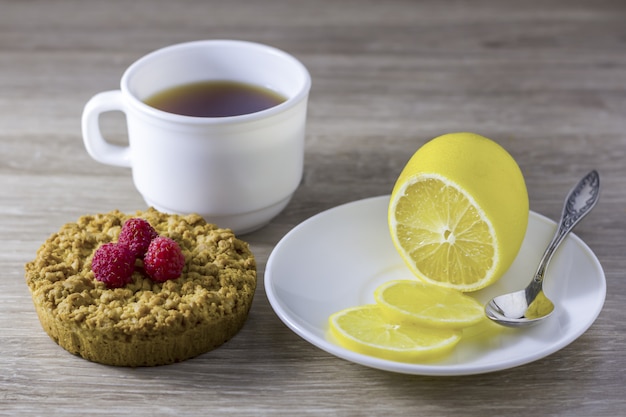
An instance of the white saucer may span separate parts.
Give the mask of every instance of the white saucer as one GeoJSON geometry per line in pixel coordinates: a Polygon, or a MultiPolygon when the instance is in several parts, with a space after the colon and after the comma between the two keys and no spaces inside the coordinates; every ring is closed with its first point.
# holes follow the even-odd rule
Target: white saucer
{"type": "MultiPolygon", "coordinates": [[[[288,233],[275,247],[268,260],[265,273],[265,288],[269,301],[279,318],[294,332],[312,344],[338,357],[370,367],[401,373],[427,375],[461,375],[491,372],[525,364],[547,356],[570,344],[590,327],[601,311],[606,295],[605,277],[598,259],[585,243],[575,235],[568,236],[553,258],[546,275],[545,292],[555,303],[557,309],[545,323],[524,329],[506,329],[484,337],[477,336],[464,338],[450,355],[438,363],[401,363],[355,353],[333,342],[328,336],[328,316],[344,308],[374,302],[373,293],[376,287],[387,280],[413,277],[392,244],[386,221],[389,195],[353,202],[325,211],[303,222],[288,233]]],[[[517,258],[507,273],[495,284],[474,294],[483,304],[495,295],[522,288],[529,282],[543,252],[555,230],[555,222],[531,211],[526,236],[517,258]]]]}

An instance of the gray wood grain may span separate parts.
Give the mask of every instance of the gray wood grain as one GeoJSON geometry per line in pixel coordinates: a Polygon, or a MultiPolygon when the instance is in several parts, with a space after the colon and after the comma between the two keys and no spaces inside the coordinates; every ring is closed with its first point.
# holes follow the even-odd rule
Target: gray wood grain
{"type": "MultiPolygon", "coordinates": [[[[626,362],[626,276],[626,164],[626,3],[620,0],[441,1],[437,0],[261,1],[154,1],[0,0],[0,367],[0,415],[296,415],[382,415],[471,416],[514,415],[615,416],[626,410],[624,391],[626,362]],[[133,187],[129,170],[101,165],[90,159],[83,147],[80,132],[81,107],[96,92],[117,88],[123,70],[143,54],[173,43],[208,38],[236,38],[268,43],[296,55],[309,69],[313,79],[308,122],[304,179],[288,208],[266,228],[246,236],[258,260],[260,283],[248,322],[233,340],[209,354],[172,366],[142,369],[108,368],[72,356],[59,347],[41,330],[23,276],[23,267],[50,233],[83,214],[118,209],[131,212],[146,206],[133,187]],[[545,359],[512,370],[466,377],[429,377],[401,375],[370,369],[335,358],[300,339],[282,324],[268,304],[262,280],[265,264],[274,245],[296,224],[319,212],[345,202],[388,193],[405,162],[422,143],[439,134],[460,130],[477,132],[498,141],[517,159],[527,180],[532,210],[557,219],[565,195],[575,180],[594,167],[601,171],[603,188],[599,204],[575,232],[595,251],[606,273],[608,292],[605,307],[595,324],[575,342],[545,359]]],[[[102,120],[111,139],[125,142],[123,119],[113,116],[102,120]]]]}

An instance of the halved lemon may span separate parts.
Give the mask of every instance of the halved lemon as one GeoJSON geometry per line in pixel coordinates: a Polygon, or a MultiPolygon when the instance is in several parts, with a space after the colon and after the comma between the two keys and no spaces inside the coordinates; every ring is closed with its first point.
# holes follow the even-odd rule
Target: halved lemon
{"type": "Polygon", "coordinates": [[[385,283],[376,288],[374,295],[376,302],[380,307],[385,317],[392,322],[409,323],[439,328],[454,328],[458,329],[475,325],[485,319],[483,306],[476,299],[457,290],[429,284],[415,280],[393,280],[385,283]]]}
{"type": "Polygon", "coordinates": [[[338,343],[346,348],[359,353],[395,361],[412,362],[438,358],[446,354],[459,342],[462,332],[452,329],[438,329],[391,322],[384,317],[379,306],[371,304],[343,309],[329,317],[330,331],[338,343]]]}
{"type": "Polygon", "coordinates": [[[457,289],[466,292],[481,289],[497,281],[513,262],[522,244],[528,223],[529,205],[527,190],[522,172],[513,157],[502,147],[494,141],[472,133],[451,133],[433,139],[417,150],[402,171],[393,189],[388,210],[388,223],[394,245],[406,263],[417,277],[429,283],[457,289]]]}

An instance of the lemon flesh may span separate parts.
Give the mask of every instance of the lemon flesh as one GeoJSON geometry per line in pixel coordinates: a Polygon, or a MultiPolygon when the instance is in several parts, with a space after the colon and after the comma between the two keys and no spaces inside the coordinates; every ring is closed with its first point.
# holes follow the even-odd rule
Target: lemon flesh
{"type": "Polygon", "coordinates": [[[477,300],[457,290],[428,284],[414,280],[395,280],[382,284],[375,290],[374,297],[385,317],[392,322],[411,323],[438,328],[463,328],[473,326],[485,319],[483,307],[477,300]]]}
{"type": "Polygon", "coordinates": [[[378,305],[369,304],[345,309],[331,315],[329,319],[330,332],[339,344],[355,352],[390,360],[406,362],[412,362],[438,358],[448,353],[460,340],[462,332],[452,329],[438,329],[391,322],[384,317],[378,305]]]}
{"type": "Polygon", "coordinates": [[[435,138],[416,151],[402,171],[393,189],[388,209],[388,223],[394,245],[406,263],[417,277],[427,282],[467,292],[483,288],[497,281],[511,265],[521,247],[528,223],[529,207],[527,190],[521,170],[511,155],[496,142],[473,133],[452,133],[435,138]]]}

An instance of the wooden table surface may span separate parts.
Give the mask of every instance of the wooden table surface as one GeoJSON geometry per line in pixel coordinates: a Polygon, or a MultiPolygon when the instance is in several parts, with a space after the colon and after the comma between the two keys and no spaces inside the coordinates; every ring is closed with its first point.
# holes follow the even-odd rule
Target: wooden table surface
{"type": "MultiPolygon", "coordinates": [[[[0,415],[298,415],[385,415],[466,416],[515,415],[613,416],[626,413],[626,315],[622,307],[626,302],[626,3],[622,0],[540,0],[518,1],[373,0],[165,1],[0,0],[0,415]],[[270,44],[294,54],[309,68],[313,81],[309,107],[304,180],[288,207],[266,227],[245,237],[258,259],[259,285],[245,329],[219,349],[183,363],[160,367],[135,369],[101,366],[71,355],[56,345],[41,329],[24,278],[23,266],[48,236],[80,215],[117,209],[130,212],[146,207],[131,183],[130,170],[102,165],[89,158],[81,142],[80,121],[83,104],[96,92],[118,88],[121,72],[141,55],[167,45],[191,40],[217,38],[245,39],[270,44]],[[287,328],[272,311],[262,281],[267,258],[278,241],[296,225],[319,212],[347,202],[388,193],[405,162],[420,145],[439,134],[469,130],[497,140],[516,158],[527,180],[531,209],[556,220],[566,192],[580,176],[595,167],[601,172],[603,188],[599,205],[575,230],[599,258],[606,275],[608,293],[602,313],[588,331],[570,345],[548,357],[520,367],[487,374],[459,377],[410,376],[372,369],[339,359],[309,344],[287,328]]],[[[111,115],[102,120],[109,137],[125,141],[124,118],[111,115]]]]}

